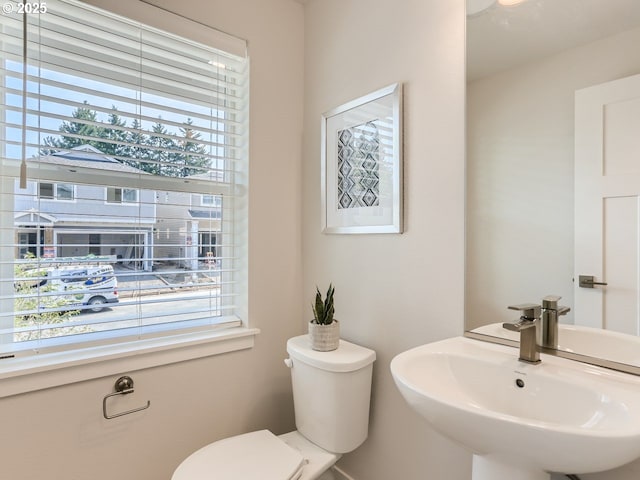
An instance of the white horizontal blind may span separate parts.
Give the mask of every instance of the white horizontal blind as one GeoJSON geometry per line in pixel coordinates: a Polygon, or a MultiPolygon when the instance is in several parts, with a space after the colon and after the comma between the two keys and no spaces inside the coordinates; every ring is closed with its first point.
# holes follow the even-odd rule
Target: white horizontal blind
{"type": "Polygon", "coordinates": [[[107,341],[142,338],[239,324],[237,292],[243,276],[239,245],[246,179],[248,120],[248,60],[70,0],[46,1],[46,13],[28,15],[26,149],[28,186],[21,188],[17,177],[22,156],[23,16],[16,13],[0,16],[1,79],[0,158],[0,352],[5,355],[107,341]]]}

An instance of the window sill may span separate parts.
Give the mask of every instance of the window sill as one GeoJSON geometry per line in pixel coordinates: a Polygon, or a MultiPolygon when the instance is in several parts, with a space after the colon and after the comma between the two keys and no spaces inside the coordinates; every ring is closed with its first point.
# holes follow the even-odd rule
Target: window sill
{"type": "Polygon", "coordinates": [[[96,347],[69,352],[52,353],[12,359],[0,360],[0,398],[126,372],[148,368],[250,348],[254,346],[254,339],[260,330],[253,328],[238,327],[223,330],[131,342],[125,344],[96,347]]]}

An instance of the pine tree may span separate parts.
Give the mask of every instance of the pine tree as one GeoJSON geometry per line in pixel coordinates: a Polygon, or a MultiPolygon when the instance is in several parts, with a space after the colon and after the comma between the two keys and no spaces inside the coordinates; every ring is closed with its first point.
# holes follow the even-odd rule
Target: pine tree
{"type": "Polygon", "coordinates": [[[126,130],[126,121],[121,118],[117,112],[117,108],[113,106],[113,112],[109,114],[108,121],[108,127],[104,127],[100,133],[104,134],[100,137],[106,139],[110,142],[96,142],[95,147],[102,152],[108,155],[115,156],[123,156],[126,152],[126,144],[128,140],[128,133],[126,130]]]}
{"type": "MultiPolygon", "coordinates": [[[[64,149],[70,149],[82,145],[88,144],[96,147],[98,142],[90,139],[101,138],[105,133],[103,127],[95,124],[99,123],[96,112],[86,107],[79,107],[71,114],[76,121],[64,122],[58,129],[61,133],[60,137],[45,137],[44,142],[47,147],[49,152],[64,149]]],[[[85,100],[84,104],[89,105],[85,100]]]]}
{"type": "Polygon", "coordinates": [[[146,134],[143,132],[142,127],[138,119],[134,119],[128,132],[126,140],[126,145],[123,147],[120,161],[139,170],[148,171],[148,165],[146,162],[149,152],[146,146],[148,140],[146,134]]]}
{"type": "Polygon", "coordinates": [[[189,118],[179,130],[180,141],[175,139],[175,134],[169,131],[160,118],[152,127],[150,132],[145,131],[139,119],[133,119],[129,129],[114,105],[113,110],[108,116],[107,122],[100,121],[97,112],[87,107],[78,107],[72,114],[74,120],[62,123],[59,128],[60,136],[44,138],[45,148],[41,149],[40,155],[48,155],[60,151],[65,151],[83,145],[89,145],[125,164],[154,175],[177,177],[184,177],[201,173],[210,165],[206,147],[200,143],[201,133],[193,128],[193,121],[189,118]]]}
{"type": "Polygon", "coordinates": [[[148,169],[144,170],[157,175],[168,176],[176,176],[176,168],[174,164],[174,157],[173,150],[175,150],[175,142],[170,138],[168,138],[169,134],[165,126],[161,123],[159,118],[157,123],[152,126],[152,133],[148,135],[147,148],[147,153],[148,169]]]}
{"type": "Polygon", "coordinates": [[[209,164],[209,160],[206,156],[207,152],[205,146],[200,143],[201,135],[200,133],[191,128],[193,121],[189,119],[185,122],[185,126],[180,128],[180,132],[184,138],[179,144],[180,150],[185,153],[181,155],[181,164],[183,165],[180,176],[185,177],[198,174],[203,172],[209,164]]]}

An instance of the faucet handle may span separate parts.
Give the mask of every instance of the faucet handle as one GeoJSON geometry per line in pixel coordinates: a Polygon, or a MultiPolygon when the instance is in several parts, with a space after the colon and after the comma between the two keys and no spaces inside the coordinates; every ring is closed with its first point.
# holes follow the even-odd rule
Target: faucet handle
{"type": "Polygon", "coordinates": [[[556,310],[558,307],[558,301],[563,297],[556,295],[546,295],[542,300],[542,308],[545,309],[552,309],[556,310]]]}
{"type": "Polygon", "coordinates": [[[514,305],[508,306],[508,309],[515,310],[522,312],[520,319],[527,320],[533,321],[540,317],[541,311],[541,306],[533,303],[524,304],[514,305]]]}

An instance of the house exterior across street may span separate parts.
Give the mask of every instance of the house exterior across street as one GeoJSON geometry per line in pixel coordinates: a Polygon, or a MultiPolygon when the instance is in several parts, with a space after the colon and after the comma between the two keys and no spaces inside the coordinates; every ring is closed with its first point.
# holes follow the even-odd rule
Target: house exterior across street
{"type": "MultiPolygon", "coordinates": [[[[18,258],[23,258],[28,252],[44,258],[67,257],[76,257],[89,255],[112,256],[125,266],[135,262],[138,269],[151,270],[153,255],[153,232],[156,221],[155,191],[126,188],[118,186],[107,187],[56,182],[28,181],[26,189],[19,189],[16,179],[14,209],[14,220],[18,258]]],[[[29,162],[34,165],[54,163],[71,167],[84,167],[140,174],[146,173],[103,154],[93,146],[83,145],[68,152],[54,153],[29,162]]]]}
{"type": "MultiPolygon", "coordinates": [[[[155,264],[174,264],[189,270],[199,270],[201,261],[213,265],[218,254],[216,249],[221,237],[222,205],[220,196],[168,191],[164,192],[130,188],[115,185],[109,187],[45,181],[28,180],[26,189],[20,189],[15,180],[14,215],[16,258],[23,258],[28,254],[43,258],[105,256],[115,259],[119,266],[151,271],[155,264]]],[[[95,171],[106,170],[138,175],[149,175],[144,172],[104,154],[93,146],[83,145],[68,151],[39,157],[30,161],[30,169],[50,164],[63,165],[73,168],[89,168],[95,171]]]]}

